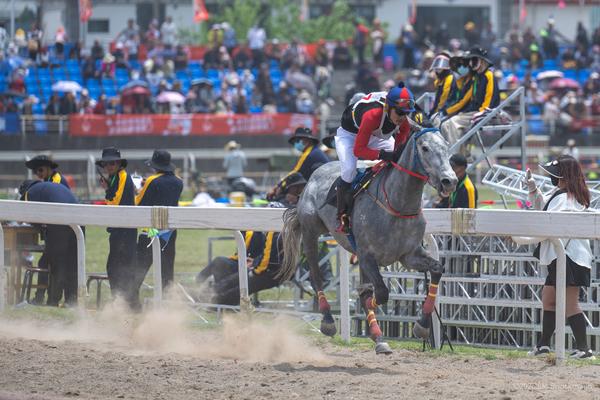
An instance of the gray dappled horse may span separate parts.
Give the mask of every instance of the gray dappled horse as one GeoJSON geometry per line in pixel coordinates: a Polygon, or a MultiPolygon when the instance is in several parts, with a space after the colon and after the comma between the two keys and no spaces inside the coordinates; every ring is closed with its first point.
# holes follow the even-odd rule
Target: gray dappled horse
{"type": "Polygon", "coordinates": [[[335,232],[338,224],[335,205],[325,205],[330,187],[340,175],[340,167],[338,162],[327,163],[316,170],[308,181],[296,208],[288,209],[284,215],[284,259],[280,276],[289,279],[295,271],[301,243],[309,265],[311,277],[319,302],[319,310],[323,316],[321,324],[321,332],[332,337],[337,332],[324,291],[318,263],[318,237],[329,232],[342,247],[358,256],[362,285],[359,291],[361,302],[367,314],[371,339],[376,343],[376,353],[390,353],[391,349],[382,339],[382,332],[375,318],[376,307],[387,303],[389,294],[379,270],[379,266],[387,266],[399,260],[404,267],[420,271],[430,271],[431,282],[420,320],[414,326],[413,333],[418,337],[425,338],[429,336],[430,317],[433,310],[438,285],[444,267],[426,252],[422,244],[426,223],[421,211],[422,194],[425,183],[429,182],[440,193],[448,194],[455,189],[457,178],[449,163],[448,145],[437,129],[424,129],[411,135],[397,163],[392,163],[373,178],[369,186],[355,198],[351,216],[351,222],[355,245],[355,250],[346,234],[335,232]]]}

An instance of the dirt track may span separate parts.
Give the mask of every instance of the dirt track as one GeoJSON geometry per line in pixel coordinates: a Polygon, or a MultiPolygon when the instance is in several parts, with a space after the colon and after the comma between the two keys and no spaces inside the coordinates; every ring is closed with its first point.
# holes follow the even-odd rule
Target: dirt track
{"type": "Polygon", "coordinates": [[[53,399],[57,398],[108,399],[295,399],[363,399],[424,398],[497,399],[600,398],[600,367],[591,365],[554,368],[543,360],[522,358],[486,360],[482,358],[402,350],[397,350],[390,356],[376,356],[372,350],[343,348],[332,344],[318,345],[284,327],[278,326],[248,328],[236,322],[227,325],[222,332],[177,329],[179,319],[156,314],[131,328],[129,320],[118,326],[99,322],[82,326],[28,326],[0,320],[0,399],[53,399]],[[283,338],[277,344],[273,337],[283,338]]]}

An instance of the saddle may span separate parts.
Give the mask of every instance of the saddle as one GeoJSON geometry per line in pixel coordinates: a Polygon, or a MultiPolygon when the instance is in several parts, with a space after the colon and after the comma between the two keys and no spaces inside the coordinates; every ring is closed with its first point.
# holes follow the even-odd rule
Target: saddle
{"type": "MultiPolygon", "coordinates": [[[[358,169],[357,174],[352,183],[352,197],[355,198],[368,187],[371,182],[373,177],[377,175],[388,163],[381,162],[374,166],[364,169],[358,169]]],[[[320,208],[322,208],[327,205],[337,206],[337,188],[341,177],[338,177],[332,184],[330,187],[324,203],[320,208]]]]}

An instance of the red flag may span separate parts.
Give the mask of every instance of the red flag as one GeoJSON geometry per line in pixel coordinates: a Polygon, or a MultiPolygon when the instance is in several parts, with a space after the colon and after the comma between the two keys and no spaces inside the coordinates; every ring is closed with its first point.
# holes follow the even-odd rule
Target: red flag
{"type": "Polygon", "coordinates": [[[92,15],[92,0],[79,0],[79,4],[80,20],[83,22],[87,22],[90,18],[92,15]]]}
{"type": "Polygon", "coordinates": [[[412,0],[412,4],[411,15],[409,21],[411,25],[415,25],[416,24],[417,16],[417,7],[416,0],[412,0]]]}
{"type": "Polygon", "coordinates": [[[566,7],[566,4],[564,0],[559,0],[558,3],[558,7],[562,9],[566,7]]]}
{"type": "Polygon", "coordinates": [[[527,15],[527,8],[525,2],[525,0],[522,0],[521,4],[520,17],[520,22],[523,23],[525,22],[527,15]]]}
{"type": "Polygon", "coordinates": [[[198,23],[201,22],[208,20],[210,16],[206,8],[204,0],[193,0],[194,18],[194,22],[198,23]]]}

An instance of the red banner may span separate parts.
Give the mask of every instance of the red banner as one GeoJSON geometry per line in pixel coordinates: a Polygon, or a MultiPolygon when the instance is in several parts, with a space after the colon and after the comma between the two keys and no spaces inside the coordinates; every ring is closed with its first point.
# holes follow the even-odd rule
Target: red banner
{"type": "Polygon", "coordinates": [[[206,8],[204,0],[193,0],[194,20],[197,23],[202,22],[207,20],[211,17],[210,16],[206,8]]]}
{"type": "Polygon", "coordinates": [[[90,18],[92,14],[92,0],[79,0],[79,4],[80,20],[83,22],[87,22],[90,18]]]}
{"type": "Polygon", "coordinates": [[[121,115],[82,115],[74,114],[69,117],[69,132],[71,136],[146,136],[150,135],[171,136],[208,136],[231,135],[268,135],[272,134],[291,135],[297,127],[303,126],[315,130],[318,122],[314,116],[303,114],[263,114],[233,115],[189,114],[163,114],[157,115],[147,114],[121,115]]]}

